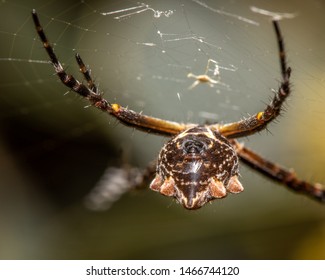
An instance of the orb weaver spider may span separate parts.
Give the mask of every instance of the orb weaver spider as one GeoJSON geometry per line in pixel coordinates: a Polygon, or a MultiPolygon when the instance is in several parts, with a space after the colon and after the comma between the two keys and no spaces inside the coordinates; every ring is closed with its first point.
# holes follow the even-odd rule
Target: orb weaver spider
{"type": "Polygon", "coordinates": [[[129,172],[122,172],[121,176],[123,184],[128,184],[123,190],[134,188],[151,178],[150,188],[166,196],[174,197],[179,203],[187,209],[197,209],[215,199],[226,197],[228,193],[239,193],[243,191],[243,187],[239,180],[239,160],[266,176],[286,186],[292,190],[304,194],[321,202],[325,202],[325,187],[318,183],[312,184],[297,178],[295,173],[265,159],[253,151],[240,144],[235,138],[248,136],[265,129],[267,125],[279,116],[284,102],[290,93],[290,82],[291,68],[287,66],[283,38],[277,21],[273,20],[273,25],[275,32],[278,46],[281,72],[281,83],[272,100],[263,110],[247,118],[231,123],[221,124],[217,123],[205,125],[173,122],[137,113],[118,104],[105,100],[94,83],[89,70],[85,65],[80,56],[76,53],[76,60],[87,83],[86,85],[79,81],[71,75],[66,73],[48,40],[40,23],[37,13],[34,9],[32,15],[37,32],[50,59],[56,73],[64,85],[89,101],[91,105],[113,116],[125,125],[151,133],[172,137],[163,147],[160,152],[156,164],[152,164],[144,171],[133,169],[129,172]]]}

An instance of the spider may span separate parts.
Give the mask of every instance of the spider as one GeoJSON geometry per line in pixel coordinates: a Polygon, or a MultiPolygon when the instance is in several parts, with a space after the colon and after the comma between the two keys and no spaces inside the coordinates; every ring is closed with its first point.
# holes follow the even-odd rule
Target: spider
{"type": "Polygon", "coordinates": [[[138,113],[120,105],[105,100],[94,83],[89,70],[85,65],[79,54],[76,54],[76,60],[85,79],[87,84],[83,84],[64,70],[45,34],[35,10],[32,10],[32,16],[37,32],[50,59],[56,73],[64,85],[89,101],[91,105],[105,112],[119,120],[122,124],[147,132],[170,137],[159,153],[157,161],[144,170],[133,169],[123,175],[123,184],[129,184],[130,188],[134,188],[151,178],[150,188],[166,196],[174,197],[184,208],[193,210],[201,207],[212,200],[226,197],[228,193],[238,194],[244,190],[239,178],[239,160],[266,176],[286,186],[292,190],[310,197],[320,202],[325,202],[325,187],[318,183],[312,184],[299,179],[294,172],[269,161],[238,142],[236,138],[248,136],[265,129],[267,125],[279,116],[283,105],[290,93],[290,82],[291,68],[287,66],[283,39],[277,20],[272,20],[278,45],[281,74],[281,82],[270,103],[261,111],[247,118],[231,123],[221,124],[217,123],[202,125],[187,123],[180,123],[156,118],[138,113]]]}
{"type": "Polygon", "coordinates": [[[190,78],[194,78],[195,80],[192,84],[188,89],[190,90],[196,87],[198,84],[203,83],[209,83],[210,87],[213,87],[214,84],[218,84],[220,82],[216,80],[215,80],[208,76],[209,69],[210,63],[214,63],[215,65],[215,67],[213,75],[219,77],[220,74],[219,69],[217,62],[211,59],[209,59],[207,65],[205,73],[201,75],[196,75],[192,73],[188,73],[187,77],[190,78]]]}

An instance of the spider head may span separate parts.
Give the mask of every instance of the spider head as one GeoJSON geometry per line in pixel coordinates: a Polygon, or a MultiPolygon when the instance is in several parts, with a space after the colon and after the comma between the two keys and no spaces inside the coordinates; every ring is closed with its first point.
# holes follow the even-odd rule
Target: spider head
{"type": "Polygon", "coordinates": [[[211,200],[225,197],[227,192],[236,193],[243,191],[243,188],[238,179],[238,158],[236,152],[233,147],[226,138],[204,126],[198,126],[186,130],[173,138],[165,144],[160,153],[158,159],[156,176],[150,185],[151,189],[159,192],[164,195],[175,197],[186,209],[198,209],[211,200]]]}

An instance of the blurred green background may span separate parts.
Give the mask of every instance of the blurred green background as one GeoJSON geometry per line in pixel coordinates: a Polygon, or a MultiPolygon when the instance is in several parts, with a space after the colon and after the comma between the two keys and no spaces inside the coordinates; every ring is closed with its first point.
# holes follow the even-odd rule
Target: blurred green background
{"type": "Polygon", "coordinates": [[[325,66],[324,1],[205,1],[207,8],[194,1],[146,1],[151,8],[162,11],[173,10],[172,16],[155,18],[151,9],[119,20],[113,18],[116,14],[104,16],[99,13],[139,6],[137,1],[20,1],[9,0],[0,2],[0,67],[1,71],[0,92],[0,259],[325,259],[325,206],[289,191],[241,165],[241,180],[246,190],[241,195],[230,195],[224,200],[216,201],[197,211],[187,211],[170,199],[148,190],[127,194],[107,212],[93,212],[84,207],[84,198],[94,186],[108,165],[119,166],[125,162],[142,167],[155,158],[166,139],[125,127],[106,115],[88,107],[86,102],[60,84],[35,32],[30,13],[33,7],[37,10],[46,32],[66,70],[81,78],[74,57],[75,52],[81,53],[108,100],[154,116],[182,122],[231,122],[261,110],[272,95],[271,88],[277,88],[280,77],[275,36],[269,18],[252,12],[249,7],[254,6],[272,11],[296,13],[296,18],[280,22],[288,53],[288,62],[293,69],[292,79],[293,91],[285,111],[276,124],[269,125],[269,130],[240,141],[272,160],[295,170],[302,179],[325,183],[325,66]],[[201,84],[192,90],[187,90],[193,81],[187,78],[187,73],[203,74],[209,57],[219,62],[222,85],[213,88],[201,84]],[[244,17],[260,24],[256,25],[245,22],[244,17]]]}

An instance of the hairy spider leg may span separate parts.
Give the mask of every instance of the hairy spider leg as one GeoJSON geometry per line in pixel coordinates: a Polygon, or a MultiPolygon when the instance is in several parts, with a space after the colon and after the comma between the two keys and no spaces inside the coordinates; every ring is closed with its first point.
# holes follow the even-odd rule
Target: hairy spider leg
{"type": "Polygon", "coordinates": [[[54,67],[56,73],[64,85],[88,100],[95,107],[103,111],[108,113],[116,118],[125,125],[131,126],[137,129],[152,133],[168,136],[173,136],[190,127],[195,126],[194,124],[186,124],[169,121],[144,115],[128,109],[118,104],[111,103],[104,99],[101,94],[97,92],[97,88],[94,84],[89,71],[83,62],[80,56],[76,54],[77,63],[79,64],[80,70],[86,79],[88,84],[88,87],[69,74],[67,74],[56,56],[52,47],[41,25],[37,14],[34,9],[32,12],[32,17],[38,34],[42,42],[44,47],[47,52],[54,67]]]}
{"type": "Polygon", "coordinates": [[[247,148],[242,144],[235,140],[231,140],[231,142],[235,147],[237,153],[239,157],[244,163],[258,171],[267,177],[272,179],[287,186],[289,189],[299,193],[305,194],[310,197],[320,202],[325,202],[325,188],[322,184],[318,183],[312,184],[302,180],[298,178],[293,170],[288,170],[280,166],[265,159],[253,151],[247,148]]]}
{"type": "Polygon", "coordinates": [[[234,123],[230,123],[222,125],[218,124],[214,124],[210,125],[210,129],[217,130],[224,136],[231,138],[235,138],[247,136],[255,133],[265,129],[267,125],[280,115],[281,110],[284,102],[290,93],[290,80],[291,68],[287,67],[286,60],[285,50],[282,35],[277,21],[273,21],[273,24],[275,31],[278,44],[280,63],[281,68],[282,80],[279,88],[276,92],[272,100],[269,105],[267,105],[264,111],[259,112],[252,116],[234,123]]]}
{"type": "Polygon", "coordinates": [[[98,89],[91,76],[91,70],[87,67],[86,66],[78,53],[75,56],[75,57],[80,69],[80,71],[83,75],[87,82],[88,86],[93,92],[98,93],[98,89]]]}

